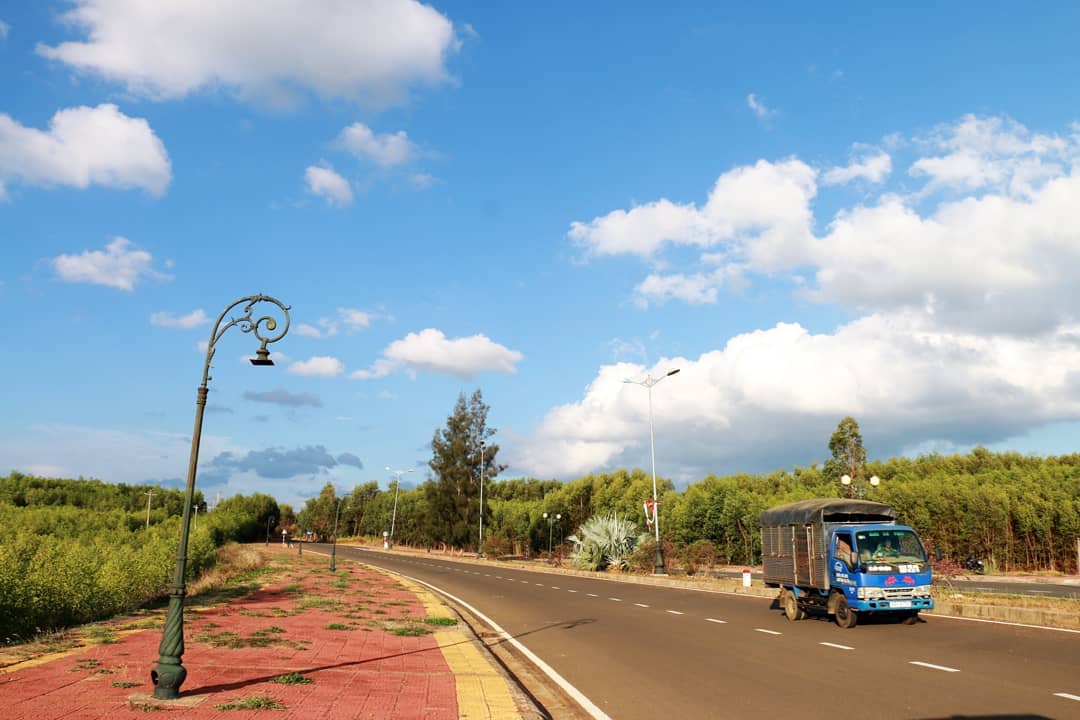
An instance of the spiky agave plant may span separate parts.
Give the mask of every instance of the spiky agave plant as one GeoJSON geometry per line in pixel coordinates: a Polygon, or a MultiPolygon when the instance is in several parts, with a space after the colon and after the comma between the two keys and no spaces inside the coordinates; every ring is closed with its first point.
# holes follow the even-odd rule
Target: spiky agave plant
{"type": "Polygon", "coordinates": [[[626,519],[619,519],[615,514],[608,516],[592,516],[579,528],[578,532],[566,538],[575,545],[570,557],[575,566],[582,569],[595,570],[611,567],[622,570],[627,568],[629,556],[645,536],[638,531],[636,523],[626,519]]]}

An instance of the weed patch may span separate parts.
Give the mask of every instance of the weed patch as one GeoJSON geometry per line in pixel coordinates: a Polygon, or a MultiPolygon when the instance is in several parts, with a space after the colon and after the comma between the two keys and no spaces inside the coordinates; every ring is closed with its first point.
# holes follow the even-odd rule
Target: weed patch
{"type": "Polygon", "coordinates": [[[272,678],[270,682],[287,685],[312,684],[315,681],[297,672],[293,672],[272,678]]]}
{"type": "Polygon", "coordinates": [[[216,705],[215,708],[222,711],[235,710],[282,710],[287,707],[273,698],[266,696],[250,696],[228,704],[216,705]]]}

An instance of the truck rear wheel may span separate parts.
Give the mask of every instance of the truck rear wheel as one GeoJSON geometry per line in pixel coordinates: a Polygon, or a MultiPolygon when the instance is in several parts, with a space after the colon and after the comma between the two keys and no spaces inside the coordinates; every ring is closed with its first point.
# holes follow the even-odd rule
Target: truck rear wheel
{"type": "Polygon", "coordinates": [[[793,621],[803,620],[806,616],[806,612],[799,605],[796,596],[790,592],[785,592],[782,603],[784,612],[788,620],[793,621]]]}
{"type": "Polygon", "coordinates": [[[837,625],[842,628],[849,629],[855,627],[857,623],[857,614],[851,608],[843,595],[838,595],[835,604],[835,618],[837,625]]]}

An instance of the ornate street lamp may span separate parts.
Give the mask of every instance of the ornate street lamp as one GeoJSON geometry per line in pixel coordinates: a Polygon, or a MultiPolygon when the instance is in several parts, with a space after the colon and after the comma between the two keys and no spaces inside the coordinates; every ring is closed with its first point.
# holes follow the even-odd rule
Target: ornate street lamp
{"type": "MultiPolygon", "coordinates": [[[[864,489],[862,485],[855,483],[850,475],[845,474],[839,479],[845,490],[845,492],[849,498],[856,497],[863,500],[864,493],[864,489]]],[[[869,484],[875,489],[880,483],[880,478],[875,475],[869,478],[869,484]]]]}
{"type": "Polygon", "coordinates": [[[164,700],[176,699],[187,674],[181,660],[184,650],[183,627],[183,607],[186,590],[185,578],[191,514],[203,418],[208,391],[209,373],[217,342],[226,331],[234,326],[239,326],[241,332],[253,334],[261,343],[251,363],[257,366],[272,366],[267,345],[281,339],[287,333],[290,323],[289,308],[276,299],[265,295],[253,295],[236,300],[219,315],[210,336],[201,384],[197,390],[196,411],[181,524],[181,531],[163,636],[159,648],[159,660],[150,675],[154,686],[153,697],[164,700]],[[284,323],[280,330],[278,321],[268,315],[253,318],[253,309],[261,302],[266,302],[276,306],[284,315],[284,323]],[[240,318],[231,318],[223,324],[226,314],[241,305],[243,314],[240,318]]]}
{"type": "Polygon", "coordinates": [[[676,368],[657,378],[647,375],[646,380],[636,381],[626,378],[623,383],[637,384],[646,387],[648,391],[650,434],[650,451],[652,466],[653,512],[653,524],[655,532],[656,549],[654,567],[654,574],[661,575],[665,574],[660,538],[658,516],[658,502],[655,463],[653,420],[651,393],[653,387],[665,378],[679,373],[680,369],[676,368]]]}

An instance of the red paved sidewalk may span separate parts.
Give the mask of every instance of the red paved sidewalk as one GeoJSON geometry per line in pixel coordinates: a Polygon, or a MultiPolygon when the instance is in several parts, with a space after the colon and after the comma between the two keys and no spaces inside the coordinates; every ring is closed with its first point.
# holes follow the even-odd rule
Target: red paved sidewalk
{"type": "Polygon", "coordinates": [[[157,660],[162,618],[151,628],[118,633],[115,642],[88,647],[0,669],[0,716],[7,720],[32,719],[146,718],[148,712],[180,718],[377,718],[458,719],[455,678],[431,630],[440,629],[424,623],[427,611],[420,598],[391,577],[352,563],[339,563],[335,574],[328,571],[326,558],[274,549],[273,561],[278,577],[252,594],[194,612],[191,600],[186,615],[184,665],[189,672],[178,702],[154,701],[150,673],[157,660]],[[278,710],[219,709],[223,706],[247,703],[279,704],[278,710]],[[273,679],[296,672],[311,683],[282,685],[273,679]]]}

